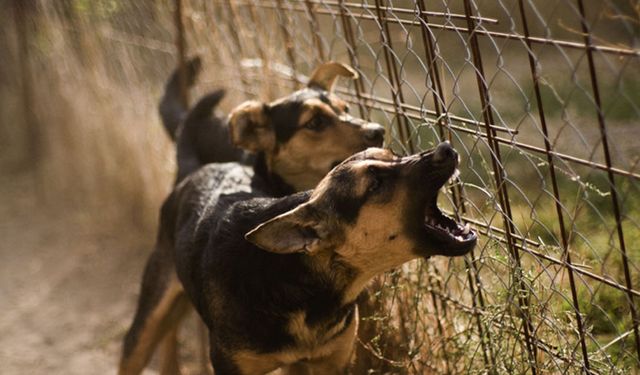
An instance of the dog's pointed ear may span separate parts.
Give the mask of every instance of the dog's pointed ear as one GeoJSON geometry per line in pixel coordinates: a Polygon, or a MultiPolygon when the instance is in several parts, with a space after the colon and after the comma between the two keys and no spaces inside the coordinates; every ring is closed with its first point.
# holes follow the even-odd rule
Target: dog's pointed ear
{"type": "Polygon", "coordinates": [[[268,151],[275,147],[275,134],[269,121],[268,114],[269,108],[267,104],[257,101],[248,101],[233,109],[229,116],[229,124],[232,142],[237,146],[251,152],[268,151]]]}
{"type": "Polygon", "coordinates": [[[259,225],[245,235],[245,237],[248,241],[265,250],[276,253],[283,254],[288,254],[300,252],[309,253],[315,253],[320,247],[320,242],[323,236],[323,230],[317,215],[308,203],[275,217],[259,225]]]}
{"type": "Polygon", "coordinates": [[[341,76],[354,79],[358,79],[358,73],[351,67],[341,63],[331,61],[323,64],[317,67],[312,74],[307,86],[310,88],[319,88],[326,91],[332,91],[335,81],[338,76],[341,76]]]}

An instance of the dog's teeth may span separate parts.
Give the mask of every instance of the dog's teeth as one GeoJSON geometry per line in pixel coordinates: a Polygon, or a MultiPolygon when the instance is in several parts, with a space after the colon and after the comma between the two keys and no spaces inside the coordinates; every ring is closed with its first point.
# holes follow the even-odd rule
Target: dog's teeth
{"type": "Polygon", "coordinates": [[[467,234],[470,232],[470,224],[468,223],[466,223],[463,229],[462,234],[466,235],[467,234]]]}

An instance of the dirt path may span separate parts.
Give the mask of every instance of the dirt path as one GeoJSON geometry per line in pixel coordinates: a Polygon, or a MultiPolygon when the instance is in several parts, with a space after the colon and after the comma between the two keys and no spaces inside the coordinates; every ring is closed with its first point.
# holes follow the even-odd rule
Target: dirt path
{"type": "MultiPolygon", "coordinates": [[[[112,222],[97,226],[95,222],[82,214],[62,211],[55,213],[47,212],[35,205],[29,176],[0,176],[0,291],[0,360],[2,374],[115,374],[122,336],[132,318],[142,269],[154,234],[132,231],[116,231],[112,222]]],[[[186,367],[192,366],[194,361],[187,348],[185,356],[186,367]]],[[[153,364],[147,374],[155,373],[153,364]]],[[[188,328],[184,336],[192,336],[188,328]]]]}

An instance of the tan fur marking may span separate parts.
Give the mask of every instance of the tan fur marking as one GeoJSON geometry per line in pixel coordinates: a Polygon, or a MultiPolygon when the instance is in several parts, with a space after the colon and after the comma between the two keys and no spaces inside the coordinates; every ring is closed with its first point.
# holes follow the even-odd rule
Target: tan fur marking
{"type": "Polygon", "coordinates": [[[298,123],[299,127],[304,125],[314,117],[316,113],[314,109],[312,107],[308,107],[303,110],[303,112],[300,117],[298,123]]]}
{"type": "Polygon", "coordinates": [[[178,331],[178,325],[172,327],[162,340],[160,344],[161,363],[160,368],[160,375],[173,375],[180,374],[178,346],[178,339],[177,335],[178,331]]]}
{"type": "Polygon", "coordinates": [[[299,191],[313,188],[330,170],[333,163],[342,161],[350,156],[355,152],[365,149],[367,145],[361,127],[339,121],[320,133],[309,131],[299,131],[285,144],[280,147],[274,156],[270,157],[270,163],[272,170],[282,177],[289,184],[299,191]]]}
{"type": "Polygon", "coordinates": [[[392,269],[417,257],[413,252],[413,241],[404,233],[403,216],[403,211],[408,195],[406,189],[397,189],[392,199],[386,204],[369,204],[362,207],[355,224],[345,228],[344,243],[338,248],[337,253],[349,264],[359,271],[358,278],[348,289],[344,297],[344,301],[353,301],[372,277],[392,269]],[[393,241],[389,241],[389,233],[395,236],[393,241]]]}
{"type": "MultiPolygon", "coordinates": [[[[393,152],[387,149],[377,148],[371,148],[367,149],[362,155],[363,159],[373,159],[383,161],[394,161],[400,159],[393,152]]],[[[368,160],[369,164],[372,161],[368,160]]]]}
{"type": "MultiPolygon", "coordinates": [[[[151,358],[154,349],[160,340],[162,339],[161,334],[163,321],[176,307],[177,300],[184,295],[183,289],[175,274],[173,274],[169,282],[170,284],[158,304],[145,323],[143,328],[139,336],[136,346],[127,358],[123,357],[119,367],[119,375],[139,374],[151,358]]],[[[177,325],[178,321],[170,323],[177,325]]],[[[185,315],[183,313],[178,315],[185,315]]]]}
{"type": "Polygon", "coordinates": [[[337,324],[328,331],[320,335],[322,327],[315,328],[315,329],[308,326],[305,321],[307,315],[303,312],[293,313],[289,321],[288,328],[289,333],[294,336],[299,344],[304,347],[315,347],[324,344],[326,340],[331,338],[344,329],[344,325],[346,320],[346,316],[341,323],[337,324]]]}
{"type": "Polygon", "coordinates": [[[275,135],[273,131],[269,126],[266,115],[264,111],[264,104],[257,101],[248,101],[243,103],[234,109],[229,116],[229,122],[232,141],[235,145],[246,149],[253,152],[262,151],[268,151],[275,146],[275,135]]]}
{"type": "MultiPolygon", "coordinates": [[[[308,374],[333,374],[345,368],[348,364],[351,357],[357,331],[359,316],[356,308],[353,318],[348,328],[338,336],[323,344],[316,346],[300,346],[296,348],[275,353],[261,354],[249,351],[240,351],[234,354],[233,359],[243,374],[264,374],[282,367],[294,364],[299,361],[304,361],[295,367],[305,366],[308,374]]],[[[290,322],[289,328],[295,328],[298,332],[300,321],[300,316],[295,316],[291,319],[298,322],[290,322]]],[[[285,368],[283,373],[291,374],[300,372],[292,372],[285,368]]]]}
{"type": "Polygon", "coordinates": [[[348,107],[349,107],[347,102],[341,99],[334,95],[329,95],[329,99],[333,107],[341,109],[340,110],[340,112],[346,112],[348,107]]]}
{"type": "Polygon", "coordinates": [[[354,179],[355,185],[353,191],[352,190],[353,195],[357,197],[362,196],[365,194],[371,182],[369,177],[366,172],[366,168],[359,168],[354,171],[354,179]]]}
{"type": "Polygon", "coordinates": [[[304,107],[303,112],[300,117],[298,123],[299,126],[303,126],[305,124],[315,116],[319,114],[323,114],[327,116],[337,118],[336,112],[328,105],[315,97],[304,102],[303,107],[304,107]]]}

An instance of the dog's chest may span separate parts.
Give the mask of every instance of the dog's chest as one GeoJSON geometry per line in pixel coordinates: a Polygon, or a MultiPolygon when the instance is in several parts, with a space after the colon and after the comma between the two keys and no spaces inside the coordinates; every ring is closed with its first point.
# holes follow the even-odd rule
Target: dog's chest
{"type": "Polygon", "coordinates": [[[313,357],[322,356],[323,348],[333,339],[338,336],[344,331],[351,321],[352,316],[345,314],[340,316],[334,320],[330,320],[323,324],[315,324],[313,325],[308,323],[304,312],[296,312],[291,315],[287,327],[287,331],[294,339],[297,344],[297,348],[302,351],[309,351],[309,357],[313,357]]]}
{"type": "Polygon", "coordinates": [[[358,326],[358,313],[356,306],[353,311],[338,322],[319,326],[305,324],[304,313],[293,313],[287,327],[290,333],[295,339],[296,343],[276,352],[268,353],[260,353],[252,351],[240,351],[235,353],[233,357],[235,362],[244,373],[262,373],[274,370],[280,367],[285,368],[290,365],[297,363],[325,361],[329,361],[337,355],[344,355],[349,356],[353,348],[358,326]]]}

